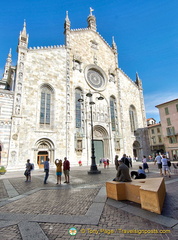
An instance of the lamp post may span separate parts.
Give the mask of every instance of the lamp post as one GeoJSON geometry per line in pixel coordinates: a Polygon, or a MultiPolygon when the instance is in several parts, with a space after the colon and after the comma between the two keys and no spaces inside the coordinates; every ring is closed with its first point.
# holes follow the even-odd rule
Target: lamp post
{"type": "MultiPolygon", "coordinates": [[[[94,132],[93,129],[93,114],[92,105],[96,104],[95,103],[94,101],[93,103],[92,96],[93,95],[90,91],[85,95],[90,98],[89,105],[90,105],[91,121],[91,162],[90,171],[88,171],[88,174],[99,174],[102,172],[97,169],[97,167],[96,162],[94,142],[93,133],[94,132]]],[[[97,99],[99,100],[103,100],[104,98],[100,95],[97,99]]],[[[82,98],[77,100],[80,102],[83,102],[84,100],[82,98]]],[[[96,93],[98,92],[93,92],[96,93]]]]}

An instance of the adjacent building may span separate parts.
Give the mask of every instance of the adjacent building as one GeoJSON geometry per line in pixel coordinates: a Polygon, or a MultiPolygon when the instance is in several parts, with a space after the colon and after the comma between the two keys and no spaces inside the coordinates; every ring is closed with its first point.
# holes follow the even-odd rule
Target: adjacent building
{"type": "Polygon", "coordinates": [[[162,154],[165,153],[164,139],[162,134],[162,130],[161,123],[156,123],[156,120],[153,118],[149,118],[148,120],[147,118],[148,133],[150,145],[151,153],[149,153],[153,156],[151,157],[155,157],[157,152],[162,154]]]}
{"type": "Polygon", "coordinates": [[[178,99],[174,99],[174,100],[163,103],[156,106],[159,110],[160,117],[162,130],[163,138],[165,146],[165,150],[171,159],[178,159],[178,99]]]}
{"type": "Polygon", "coordinates": [[[95,149],[96,163],[102,158],[109,158],[113,163],[114,157],[117,153],[120,157],[125,153],[135,158],[141,159],[143,155],[149,155],[149,143],[146,125],[145,109],[143,95],[142,83],[137,73],[134,82],[119,68],[117,47],[113,37],[111,47],[97,31],[96,23],[96,19],[91,10],[87,19],[88,25],[85,29],[71,29],[68,14],[67,12],[64,25],[65,42],[64,45],[34,47],[32,48],[28,46],[29,37],[27,33],[26,24],[24,21],[23,29],[20,33],[17,49],[17,61],[16,66],[12,66],[12,51],[10,50],[7,58],[3,77],[0,81],[0,133],[1,155],[1,164],[13,169],[23,168],[29,157],[36,167],[41,167],[48,156],[52,165],[57,157],[63,159],[66,155],[72,165],[77,165],[80,160],[83,165],[91,165],[91,139],[93,135],[95,149]],[[91,119],[93,123],[93,132],[91,126],[91,119]]]}

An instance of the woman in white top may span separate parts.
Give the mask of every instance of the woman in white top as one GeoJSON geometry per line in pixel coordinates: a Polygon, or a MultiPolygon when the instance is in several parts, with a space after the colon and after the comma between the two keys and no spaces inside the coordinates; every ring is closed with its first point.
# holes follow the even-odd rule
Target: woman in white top
{"type": "Polygon", "coordinates": [[[164,172],[164,176],[167,176],[167,172],[170,179],[170,176],[171,178],[170,171],[168,165],[168,161],[165,155],[163,155],[161,160],[162,164],[162,168],[164,172]]]}
{"type": "Polygon", "coordinates": [[[145,171],[147,169],[149,173],[149,165],[148,167],[146,156],[143,156],[142,162],[143,164],[143,170],[145,171]]]}

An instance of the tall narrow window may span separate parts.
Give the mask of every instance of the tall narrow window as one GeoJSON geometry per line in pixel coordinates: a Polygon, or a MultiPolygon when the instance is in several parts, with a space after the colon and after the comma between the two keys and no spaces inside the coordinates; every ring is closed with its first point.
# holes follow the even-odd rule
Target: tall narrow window
{"type": "Polygon", "coordinates": [[[111,97],[110,98],[110,107],[111,121],[112,131],[115,131],[116,129],[116,121],[115,118],[116,120],[115,110],[116,112],[115,105],[115,98],[111,97]]]}
{"type": "Polygon", "coordinates": [[[82,118],[81,115],[81,105],[82,103],[77,100],[80,99],[81,99],[82,95],[82,93],[80,89],[76,89],[75,92],[75,107],[76,123],[76,128],[81,128],[82,119],[80,118],[82,118]]]}
{"type": "Polygon", "coordinates": [[[176,104],[176,109],[178,113],[178,104],[176,104]]]}
{"type": "Polygon", "coordinates": [[[169,114],[169,110],[167,106],[165,109],[165,114],[168,115],[169,114]]]}
{"type": "Polygon", "coordinates": [[[136,112],[135,107],[132,105],[131,105],[129,110],[130,122],[131,132],[133,132],[137,129],[136,112]]]}
{"type": "Polygon", "coordinates": [[[43,87],[41,90],[41,98],[40,115],[40,124],[50,124],[51,116],[51,99],[52,91],[47,87],[43,87]]]}
{"type": "Polygon", "coordinates": [[[170,126],[171,125],[171,121],[170,118],[167,118],[167,125],[170,126]]]}

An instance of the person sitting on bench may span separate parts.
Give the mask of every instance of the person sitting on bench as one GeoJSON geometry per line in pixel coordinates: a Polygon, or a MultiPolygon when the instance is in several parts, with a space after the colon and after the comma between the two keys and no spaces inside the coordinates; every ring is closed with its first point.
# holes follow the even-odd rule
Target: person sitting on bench
{"type": "Polygon", "coordinates": [[[142,169],[142,165],[141,167],[140,165],[138,171],[132,171],[131,174],[131,178],[138,179],[145,179],[146,177],[145,171],[142,169]]]}
{"type": "Polygon", "coordinates": [[[117,173],[116,178],[113,179],[113,181],[122,182],[130,182],[132,181],[129,173],[129,169],[127,165],[124,164],[122,160],[119,160],[118,163],[119,164],[117,173]]]}

